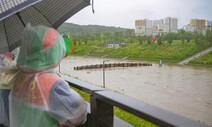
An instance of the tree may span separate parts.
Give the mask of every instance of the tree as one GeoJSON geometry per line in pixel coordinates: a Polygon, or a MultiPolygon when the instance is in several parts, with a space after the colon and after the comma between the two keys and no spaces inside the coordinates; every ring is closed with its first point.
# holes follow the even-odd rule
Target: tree
{"type": "Polygon", "coordinates": [[[212,43],[212,30],[207,30],[206,33],[205,38],[207,42],[208,42],[211,47],[212,43]]]}
{"type": "Polygon", "coordinates": [[[79,46],[81,42],[81,37],[79,36],[75,36],[74,39],[75,43],[74,41],[76,47],[77,44],[77,42],[79,46]]]}
{"type": "Polygon", "coordinates": [[[187,37],[187,43],[191,42],[190,41],[190,37],[187,37]]]}
{"type": "Polygon", "coordinates": [[[158,45],[162,45],[162,40],[160,35],[158,35],[157,45],[158,43],[158,45]]]}
{"type": "Polygon", "coordinates": [[[133,41],[133,37],[134,33],[132,29],[128,29],[127,32],[127,36],[128,38],[130,43],[134,42],[133,41]]]}
{"type": "Polygon", "coordinates": [[[139,36],[137,37],[140,45],[143,43],[143,37],[141,36],[139,36]]]}
{"type": "Polygon", "coordinates": [[[168,38],[168,43],[171,45],[173,41],[172,42],[172,38],[168,38]]]}
{"type": "Polygon", "coordinates": [[[86,44],[87,44],[90,37],[90,35],[85,33],[84,32],[83,36],[81,36],[82,41],[86,44]]]}
{"type": "Polygon", "coordinates": [[[164,35],[163,38],[165,40],[171,45],[173,39],[176,39],[176,34],[172,33],[168,33],[164,35]]]}
{"type": "Polygon", "coordinates": [[[101,37],[100,33],[96,33],[96,36],[95,34],[96,38],[97,42],[98,40],[98,43],[101,43],[101,37]]]}
{"type": "Polygon", "coordinates": [[[185,40],[184,42],[185,38],[185,32],[186,34],[185,30],[181,29],[178,34],[177,40],[178,39],[182,41],[182,44],[184,44],[185,40]]]}
{"type": "Polygon", "coordinates": [[[147,40],[148,44],[151,44],[151,40],[150,37],[147,36],[147,40]]]}
{"type": "Polygon", "coordinates": [[[112,40],[109,32],[105,32],[107,33],[104,33],[104,35],[106,39],[106,41],[112,40]]]}
{"type": "Polygon", "coordinates": [[[193,37],[194,41],[198,48],[198,50],[201,50],[203,46],[203,44],[204,42],[202,33],[201,33],[197,31],[195,31],[193,37]]]}
{"type": "Polygon", "coordinates": [[[123,36],[123,33],[121,32],[115,32],[114,35],[114,39],[117,41],[122,41],[123,39],[122,40],[123,36]]]}
{"type": "Polygon", "coordinates": [[[186,31],[185,36],[187,40],[187,43],[190,43],[190,41],[192,38],[192,33],[191,32],[187,32],[186,31]]]}
{"type": "Polygon", "coordinates": [[[148,41],[148,38],[145,34],[143,37],[144,44],[146,41],[147,39],[148,41]]]}
{"type": "Polygon", "coordinates": [[[184,42],[184,37],[181,37],[182,44],[184,44],[185,40],[184,42]]]}

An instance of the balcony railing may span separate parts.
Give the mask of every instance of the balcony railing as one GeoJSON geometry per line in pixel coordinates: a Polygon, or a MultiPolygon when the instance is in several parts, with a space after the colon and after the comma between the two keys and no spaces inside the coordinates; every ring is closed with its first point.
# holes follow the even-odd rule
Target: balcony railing
{"type": "Polygon", "coordinates": [[[62,76],[71,86],[90,94],[90,106],[89,104],[88,113],[89,111],[87,122],[83,125],[80,127],[131,127],[133,126],[120,119],[114,116],[113,107],[115,106],[148,121],[159,126],[166,127],[208,127],[210,126],[193,120],[173,113],[159,108],[142,102],[138,101],[134,99],[103,88],[81,81],[78,80],[68,76],[62,75],[62,76]]]}

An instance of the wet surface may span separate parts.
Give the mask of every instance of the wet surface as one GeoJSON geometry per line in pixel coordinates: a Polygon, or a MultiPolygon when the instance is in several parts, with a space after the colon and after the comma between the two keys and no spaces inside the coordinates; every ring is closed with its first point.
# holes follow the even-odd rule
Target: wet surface
{"type": "MultiPolygon", "coordinates": [[[[140,101],[156,106],[199,121],[212,125],[212,67],[188,66],[178,65],[174,64],[170,65],[165,64],[161,67],[159,67],[159,63],[153,63],[153,66],[137,67],[128,67],[106,68],[105,71],[105,80],[106,88],[134,98],[140,101]]],[[[102,64],[104,59],[99,58],[95,58],[75,57],[72,56],[62,61],[61,66],[61,72],[90,83],[95,85],[102,86],[103,82],[103,73],[102,69],[78,70],[79,71],[72,69],[76,66],[79,66],[95,64],[102,64]]],[[[141,61],[137,61],[119,60],[111,59],[107,63],[134,62],[139,62],[146,63],[141,61]]]]}

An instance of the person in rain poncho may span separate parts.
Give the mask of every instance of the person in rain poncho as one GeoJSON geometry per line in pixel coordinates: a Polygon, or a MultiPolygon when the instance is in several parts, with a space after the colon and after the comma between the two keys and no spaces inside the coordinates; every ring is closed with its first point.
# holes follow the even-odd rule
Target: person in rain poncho
{"type": "Polygon", "coordinates": [[[70,48],[72,51],[72,44],[66,44],[63,38],[55,29],[46,27],[41,25],[35,26],[34,27],[29,24],[25,28],[23,34],[23,40],[21,46],[20,53],[17,62],[17,66],[20,70],[12,81],[10,82],[15,84],[12,89],[9,97],[10,105],[10,127],[73,127],[82,123],[85,122],[87,114],[87,105],[85,101],[80,97],[80,95],[70,88],[67,82],[60,78],[53,70],[67,54],[70,54],[70,48]]]}
{"type": "Polygon", "coordinates": [[[9,85],[10,80],[14,77],[17,71],[16,63],[18,52],[19,54],[19,48],[17,48],[11,52],[5,52],[0,54],[0,126],[4,126],[9,127],[9,106],[8,97],[10,92],[10,88],[13,87],[9,85]]]}

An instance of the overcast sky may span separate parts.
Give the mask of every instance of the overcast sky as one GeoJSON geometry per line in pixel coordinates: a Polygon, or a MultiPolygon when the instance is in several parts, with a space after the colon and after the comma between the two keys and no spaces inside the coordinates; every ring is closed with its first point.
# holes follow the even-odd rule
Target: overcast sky
{"type": "Polygon", "coordinates": [[[162,19],[166,17],[174,17],[178,18],[178,24],[179,28],[183,28],[181,27],[189,23],[189,19],[196,18],[210,20],[212,20],[212,0],[94,0],[94,6],[95,12],[93,15],[92,10],[92,6],[89,6],[85,8],[66,21],[67,22],[83,25],[91,24],[92,25],[98,25],[113,26],[127,28],[134,28],[135,23],[134,25],[135,20],[140,19],[151,19],[153,20],[158,19],[162,19]]]}

